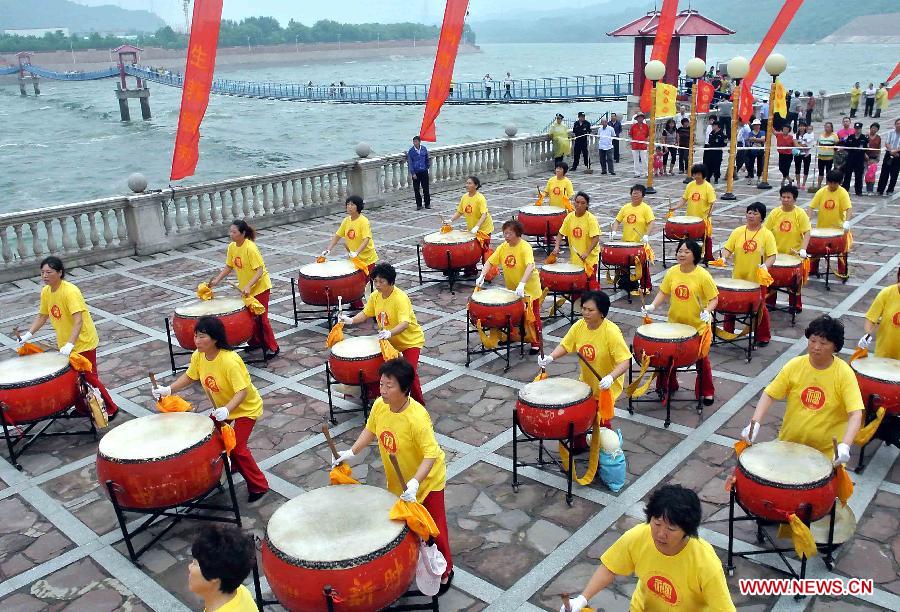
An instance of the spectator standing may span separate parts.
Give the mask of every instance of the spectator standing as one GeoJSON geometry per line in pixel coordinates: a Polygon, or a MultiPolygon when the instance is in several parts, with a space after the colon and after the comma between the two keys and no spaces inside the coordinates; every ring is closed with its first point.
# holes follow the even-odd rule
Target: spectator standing
{"type": "Polygon", "coordinates": [[[811,154],[812,148],[815,142],[815,136],[812,131],[812,128],[801,122],[798,127],[798,131],[794,138],[794,143],[793,156],[795,172],[795,181],[799,190],[805,190],[811,161],[811,154]],[[801,171],[802,173],[802,182],[801,179],[801,171]]]}
{"type": "Polygon", "coordinates": [[[855,117],[857,112],[860,99],[862,92],[859,82],[855,82],[853,86],[850,91],[850,116],[851,118],[855,117]]]}
{"type": "Polygon", "coordinates": [[[764,150],[767,134],[761,127],[761,123],[758,118],[751,121],[751,132],[748,140],[750,148],[748,151],[747,164],[751,175],[747,180],[752,182],[752,174],[753,166],[756,165],[756,173],[757,177],[761,177],[764,157],[764,150]]]}
{"type": "Polygon", "coordinates": [[[870,125],[869,132],[869,140],[868,149],[866,153],[867,158],[866,163],[867,165],[865,179],[867,191],[868,195],[874,195],[875,178],[877,174],[877,167],[880,157],[882,138],[878,133],[880,129],[880,123],[874,122],[870,125]],[[870,169],[871,171],[871,182],[870,179],[870,169]]]}
{"type": "Polygon", "coordinates": [[[814,95],[812,91],[806,91],[807,98],[806,105],[805,117],[805,121],[806,125],[812,125],[812,115],[815,108],[815,99],[814,95]]]}
{"type": "Polygon", "coordinates": [[[675,114],[674,118],[676,126],[680,126],[683,119],[690,119],[690,114],[689,110],[687,106],[683,105],[679,107],[679,112],[675,114]]]}
{"type": "Polygon", "coordinates": [[[795,144],[794,136],[791,134],[789,125],[785,124],[780,132],[775,134],[776,143],[776,147],[778,155],[778,166],[782,176],[781,186],[794,182],[790,177],[790,170],[795,144]]]}
{"type": "Polygon", "coordinates": [[[615,175],[614,166],[614,143],[615,131],[604,116],[600,121],[600,126],[597,131],[598,147],[598,157],[602,174],[606,174],[615,175]]]}
{"type": "Polygon", "coordinates": [[[423,209],[423,192],[424,194],[424,208],[431,209],[429,178],[429,173],[431,162],[429,154],[426,148],[421,143],[421,139],[418,135],[413,138],[413,145],[407,152],[408,169],[412,180],[417,210],[423,209]]]}
{"type": "Polygon", "coordinates": [[[873,117],[880,118],[882,110],[887,110],[889,106],[888,92],[886,88],[886,84],[882,82],[876,92],[875,99],[875,112],[873,117]]]}
{"type": "Polygon", "coordinates": [[[725,138],[730,140],[731,136],[731,119],[733,107],[733,103],[727,99],[722,99],[717,106],[717,119],[721,126],[722,130],[725,134],[725,138]]]}
{"type": "Polygon", "coordinates": [[[833,132],[833,126],[832,122],[825,122],[823,134],[817,138],[818,177],[816,187],[817,191],[821,186],[822,182],[828,171],[832,170],[833,166],[835,150],[834,147],[838,144],[840,139],[837,134],[833,132]]]}
{"type": "Polygon", "coordinates": [[[592,132],[592,127],[590,122],[586,120],[584,112],[578,112],[577,119],[573,126],[574,146],[574,159],[572,167],[573,171],[577,169],[580,160],[583,155],[585,167],[590,167],[589,152],[589,138],[592,132]]]}
{"type": "Polygon", "coordinates": [[[485,93],[485,98],[490,100],[491,96],[493,83],[493,80],[490,74],[486,74],[483,78],[483,86],[485,93]]]}
{"type": "Polygon", "coordinates": [[[619,140],[622,130],[622,125],[616,113],[611,113],[609,124],[613,129],[615,133],[615,137],[613,140],[613,153],[615,164],[620,162],[619,140]]]}
{"type": "Polygon", "coordinates": [[[868,117],[873,115],[874,108],[876,95],[877,91],[873,83],[870,82],[868,86],[864,92],[865,102],[864,116],[868,117]]]}
{"type": "Polygon", "coordinates": [[[800,116],[805,110],[805,106],[800,98],[801,94],[799,91],[796,91],[793,98],[790,99],[789,104],[788,120],[791,125],[792,131],[796,131],[797,126],[800,116]]]}
{"type": "Polygon", "coordinates": [[[721,175],[721,166],[725,144],[725,138],[720,126],[718,123],[712,123],[710,134],[708,135],[703,156],[703,163],[706,167],[710,178],[714,179],[714,183],[718,183],[721,175]]]}
{"type": "Polygon", "coordinates": [[[674,167],[676,159],[678,140],[676,122],[674,119],[668,119],[665,124],[661,136],[661,141],[663,145],[663,174],[666,174],[666,166],[668,163],[668,175],[674,174],[674,167]]]}
{"type": "Polygon", "coordinates": [[[842,126],[840,130],[838,130],[837,135],[840,141],[845,140],[849,135],[853,133],[852,124],[848,116],[844,116],[842,119],[842,126]]]}
{"type": "Polygon", "coordinates": [[[507,72],[503,83],[504,87],[504,99],[511,99],[512,97],[511,92],[513,84],[513,80],[511,76],[510,72],[507,72]]]}
{"type": "Polygon", "coordinates": [[[862,189],[863,175],[865,171],[866,150],[869,144],[868,136],[862,132],[863,125],[860,121],[854,124],[854,132],[846,138],[843,144],[847,149],[847,157],[844,170],[843,183],[844,189],[849,190],[852,175],[854,183],[854,189],[855,195],[862,196],[862,189]]]}
{"type": "Polygon", "coordinates": [[[687,173],[687,166],[690,142],[690,133],[691,131],[689,119],[685,118],[681,120],[680,125],[677,129],[678,147],[679,145],[678,153],[679,173],[687,173]]]}
{"type": "Polygon", "coordinates": [[[649,134],[649,126],[644,121],[645,115],[642,111],[638,111],[634,117],[629,132],[633,162],[634,177],[640,177],[646,175],[649,134]]]}
{"type": "Polygon", "coordinates": [[[561,113],[557,113],[555,120],[550,126],[549,133],[553,147],[554,165],[561,163],[564,157],[570,152],[571,144],[568,127],[563,123],[564,117],[561,113]]]}
{"type": "Polygon", "coordinates": [[[752,132],[749,124],[743,124],[739,129],[736,136],[737,142],[737,147],[735,161],[735,167],[734,174],[736,179],[742,166],[746,166],[748,180],[753,178],[753,167],[750,160],[751,156],[749,151],[750,145],[749,139],[752,132]]]}
{"type": "Polygon", "coordinates": [[[900,169],[900,117],[894,120],[894,131],[888,133],[883,139],[885,150],[885,154],[877,187],[878,195],[893,195],[900,169]]]}

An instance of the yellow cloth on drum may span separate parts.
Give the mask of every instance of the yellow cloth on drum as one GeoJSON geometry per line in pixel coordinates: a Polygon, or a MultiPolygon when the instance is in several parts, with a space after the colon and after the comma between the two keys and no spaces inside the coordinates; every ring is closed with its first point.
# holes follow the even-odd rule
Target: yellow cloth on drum
{"type": "Polygon", "coordinates": [[[534,203],[534,206],[542,206],[546,197],[544,192],[540,190],[538,190],[538,197],[534,203]]]}
{"type": "Polygon", "coordinates": [[[390,510],[389,517],[392,520],[404,520],[409,528],[419,536],[422,540],[427,542],[430,538],[440,536],[440,531],[428,510],[420,503],[409,502],[402,500],[398,500],[390,510]]]}
{"type": "Polygon", "coordinates": [[[45,350],[36,344],[26,342],[23,346],[17,349],[18,356],[23,356],[45,352],[43,351],[45,350]]]}
{"type": "Polygon", "coordinates": [[[809,276],[810,272],[810,258],[804,258],[801,265],[802,279],[802,285],[806,285],[808,281],[809,276]]]}
{"type": "Polygon", "coordinates": [[[440,232],[440,233],[445,234],[443,233],[448,233],[452,231],[452,226],[449,224],[445,223],[441,225],[440,232]]]}
{"type": "Polygon", "coordinates": [[[804,557],[811,558],[817,554],[817,549],[815,541],[808,526],[795,514],[789,515],[789,525],[794,547],[798,557],[804,557]]]}
{"type": "Polygon", "coordinates": [[[325,256],[320,256],[316,258],[315,263],[325,263],[327,260],[325,256]]]}
{"type": "Polygon", "coordinates": [[[344,339],[343,328],[345,323],[339,322],[333,326],[328,335],[326,339],[325,346],[329,348],[336,344],[344,339]]]}
{"type": "Polygon", "coordinates": [[[562,205],[564,209],[568,212],[572,212],[574,211],[574,207],[571,203],[569,199],[567,197],[562,200],[562,205]]]}
{"type": "Polygon", "coordinates": [[[633,267],[634,271],[630,275],[630,279],[632,282],[636,281],[640,281],[643,275],[643,265],[640,257],[636,256],[632,259],[634,259],[634,265],[633,267]]]}
{"type": "Polygon", "coordinates": [[[226,453],[230,458],[230,454],[236,445],[236,435],[233,426],[227,423],[222,425],[220,430],[226,453]]]}
{"type": "Polygon", "coordinates": [[[750,330],[749,326],[745,326],[743,330],[739,333],[729,332],[717,326],[716,325],[713,332],[715,336],[723,340],[728,341],[732,341],[738,338],[746,336],[750,330]]]}
{"type": "Polygon", "coordinates": [[[863,446],[869,443],[876,432],[882,421],[886,412],[885,407],[879,407],[876,412],[876,416],[873,420],[858,431],[854,439],[854,445],[863,446]]]}
{"type": "Polygon", "coordinates": [[[213,291],[206,282],[203,282],[198,285],[196,293],[199,299],[204,300],[211,300],[213,297],[213,291]]]}
{"type": "Polygon", "coordinates": [[[359,270],[363,271],[368,277],[369,274],[368,265],[359,257],[355,257],[350,259],[351,263],[359,270]]]}
{"type": "Polygon", "coordinates": [[[644,250],[645,254],[648,264],[655,262],[655,254],[652,248],[649,244],[644,244],[644,250]]]}
{"type": "Polygon", "coordinates": [[[379,340],[380,347],[382,356],[385,360],[389,360],[397,358],[400,354],[391,344],[388,340],[379,340]]]}
{"type": "Polygon", "coordinates": [[[90,361],[79,353],[74,352],[70,354],[69,359],[70,364],[73,369],[79,372],[92,372],[93,367],[90,361]]]}
{"type": "Polygon", "coordinates": [[[193,410],[193,406],[181,397],[176,395],[172,395],[160,398],[157,402],[157,409],[161,412],[165,413],[176,412],[185,412],[193,410]]]}
{"type": "Polygon", "coordinates": [[[868,357],[868,348],[857,348],[852,355],[849,360],[850,363],[858,359],[863,359],[868,357]]]}
{"type": "Polygon", "coordinates": [[[341,463],[330,471],[329,475],[330,485],[361,484],[352,477],[352,468],[346,463],[341,463]]]}
{"type": "Polygon", "coordinates": [[[725,267],[725,260],[721,257],[716,259],[709,262],[710,267],[711,266],[718,267],[725,267]]]}
{"type": "Polygon", "coordinates": [[[711,217],[707,217],[705,220],[705,225],[706,237],[711,237],[713,234],[713,226],[712,222],[711,217]]]}
{"type": "Polygon", "coordinates": [[[542,380],[546,380],[548,377],[548,375],[545,369],[541,369],[541,370],[537,376],[532,381],[537,382],[542,380]]]}
{"type": "Polygon", "coordinates": [[[757,267],[756,276],[757,276],[757,280],[761,286],[769,287],[773,284],[774,280],[767,268],[757,267]]]}
{"type": "Polygon", "coordinates": [[[602,421],[608,421],[612,419],[614,415],[614,400],[611,389],[601,389],[597,395],[595,396],[598,402],[599,416],[602,421]]]}
{"type": "Polygon", "coordinates": [[[672,218],[675,214],[675,211],[670,209],[667,213],[666,215],[666,219],[672,218]]]}
{"type": "Polygon", "coordinates": [[[552,253],[547,256],[545,260],[545,264],[554,264],[556,263],[558,259],[556,254],[552,253]]]}
{"type": "Polygon", "coordinates": [[[524,310],[525,330],[525,340],[528,342],[538,342],[538,337],[536,325],[536,318],[532,308],[530,299],[527,297],[522,300],[524,310]]]}
{"type": "Polygon", "coordinates": [[[265,313],[266,309],[255,297],[251,296],[243,296],[243,301],[246,307],[255,315],[261,315],[265,313]]]}
{"type": "MultiPolygon", "coordinates": [[[[572,477],[574,481],[583,486],[590,485],[594,479],[599,465],[600,443],[600,437],[599,433],[600,425],[599,404],[598,411],[595,413],[592,426],[593,430],[589,452],[588,467],[581,477],[579,477],[573,461],[573,470],[572,477]]],[[[567,472],[570,458],[569,453],[561,441],[558,447],[563,471],[567,472]]]]}
{"type": "Polygon", "coordinates": [[[736,456],[740,456],[740,454],[750,446],[750,443],[742,439],[735,442],[734,447],[735,452],[736,456]]]}
{"type": "Polygon", "coordinates": [[[837,496],[845,505],[854,492],[854,484],[849,475],[844,465],[838,465],[836,468],[836,474],[837,496]]]}
{"type": "Polygon", "coordinates": [[[499,339],[491,333],[486,333],[483,328],[480,320],[476,320],[476,328],[482,345],[487,349],[495,349],[499,344],[499,339]]]}
{"type": "Polygon", "coordinates": [[[700,346],[698,353],[698,357],[702,359],[708,356],[711,347],[712,337],[712,333],[711,324],[706,324],[705,328],[702,332],[700,346]]]}
{"type": "Polygon", "coordinates": [[[655,373],[650,379],[647,384],[642,387],[641,383],[649,368],[650,358],[645,352],[640,359],[640,369],[637,378],[624,389],[628,397],[641,397],[645,392],[655,377],[655,373]]]}

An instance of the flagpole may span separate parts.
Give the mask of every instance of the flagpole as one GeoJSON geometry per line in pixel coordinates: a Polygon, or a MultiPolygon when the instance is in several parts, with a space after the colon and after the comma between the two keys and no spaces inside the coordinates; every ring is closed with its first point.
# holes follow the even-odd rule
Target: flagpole
{"type": "Polygon", "coordinates": [[[787,66],[786,58],[782,55],[776,53],[769,56],[765,63],[765,69],[772,77],[772,83],[770,87],[769,104],[769,110],[765,125],[766,135],[766,140],[764,156],[763,172],[760,181],[756,188],[764,190],[771,189],[771,185],[768,182],[768,174],[771,149],[771,142],[774,136],[772,132],[774,116],[774,106],[776,87],[776,82],[779,75],[784,72],[787,66]]]}
{"type": "Polygon", "coordinates": [[[686,171],[686,177],[682,183],[687,184],[693,180],[691,174],[691,168],[694,163],[695,134],[697,118],[697,108],[698,88],[703,76],[706,72],[706,65],[703,59],[695,57],[688,61],[686,65],[685,71],[689,78],[693,78],[690,119],[689,125],[690,131],[689,136],[688,159],[686,171]]]}
{"type": "Polygon", "coordinates": [[[743,56],[736,56],[727,63],[727,74],[733,78],[736,85],[733,96],[731,135],[729,139],[729,155],[727,177],[726,193],[722,195],[722,200],[737,200],[736,196],[733,191],[735,168],[735,161],[739,112],[741,96],[741,82],[749,70],[749,62],[743,56]]]}
{"type": "Polygon", "coordinates": [[[649,121],[647,158],[648,170],[646,189],[646,194],[655,194],[656,190],[653,187],[656,121],[656,95],[657,83],[665,74],[665,66],[663,62],[658,60],[651,60],[645,67],[645,75],[651,82],[651,92],[650,96],[651,100],[650,121],[649,121]]]}

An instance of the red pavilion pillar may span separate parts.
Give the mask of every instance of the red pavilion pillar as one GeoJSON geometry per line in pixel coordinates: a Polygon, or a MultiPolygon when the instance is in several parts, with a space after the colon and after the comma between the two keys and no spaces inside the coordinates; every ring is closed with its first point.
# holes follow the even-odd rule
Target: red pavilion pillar
{"type": "Polygon", "coordinates": [[[679,71],[680,37],[674,35],[669,46],[667,57],[665,61],[666,67],[666,71],[663,80],[666,83],[678,86],[678,81],[679,71]]]}
{"type": "Polygon", "coordinates": [[[645,80],[644,70],[646,62],[646,50],[648,43],[652,46],[653,38],[639,36],[635,38],[634,46],[633,69],[633,95],[637,96],[641,96],[645,80]]]}
{"type": "Polygon", "coordinates": [[[695,51],[694,56],[701,59],[706,60],[708,43],[708,36],[697,36],[695,39],[695,51]]]}

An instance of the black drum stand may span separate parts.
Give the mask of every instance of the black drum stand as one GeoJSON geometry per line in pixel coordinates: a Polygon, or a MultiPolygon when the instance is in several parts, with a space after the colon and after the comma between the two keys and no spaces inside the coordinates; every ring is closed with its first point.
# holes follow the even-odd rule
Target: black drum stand
{"type": "Polygon", "coordinates": [[[455,293],[454,289],[454,285],[462,280],[466,280],[464,273],[465,267],[454,267],[451,260],[451,254],[448,249],[446,253],[447,262],[446,267],[440,270],[435,269],[435,271],[440,273],[445,277],[440,279],[428,279],[423,276],[423,271],[421,251],[421,244],[416,244],[417,254],[417,260],[419,284],[422,285],[432,283],[439,284],[447,282],[451,293],[455,293]]]}
{"type": "MultiPolygon", "coordinates": [[[[337,314],[338,296],[332,296],[329,290],[326,289],[326,305],[306,305],[298,299],[296,284],[296,279],[292,277],[291,282],[292,305],[295,328],[302,321],[314,321],[327,320],[327,325],[329,329],[336,323],[337,314]]],[[[353,308],[349,305],[353,300],[342,302],[342,308],[345,313],[358,313],[361,309],[353,308]]],[[[370,291],[373,290],[373,281],[369,278],[370,291]]],[[[364,300],[364,295],[359,299],[364,300]]]]}
{"type": "Polygon", "coordinates": [[[769,287],[769,293],[774,292],[776,296],[776,304],[767,306],[770,312],[784,312],[789,314],[791,318],[790,321],[791,326],[794,326],[798,312],[794,307],[790,306],[790,298],[801,294],[802,279],[798,276],[789,287],[777,287],[773,285],[769,287]],[[780,292],[787,296],[789,301],[787,306],[777,306],[777,296],[780,292]]]}
{"type": "Polygon", "coordinates": [[[575,302],[580,294],[586,290],[576,290],[572,287],[569,292],[563,291],[552,290],[548,292],[547,296],[551,298],[551,306],[550,311],[545,320],[550,321],[560,318],[567,318],[570,323],[576,322],[575,306],[575,302]],[[565,312],[566,308],[565,303],[567,300],[569,304],[568,313],[565,312]]]}
{"type": "Polygon", "coordinates": [[[735,313],[716,310],[712,314],[713,318],[712,323],[713,334],[712,339],[712,346],[722,346],[727,345],[734,346],[745,352],[747,363],[751,363],[755,339],[758,328],[758,311],[753,311],[751,307],[747,312],[741,313],[735,313]],[[720,336],[718,333],[719,327],[719,315],[723,315],[723,326],[724,324],[724,316],[729,316],[734,318],[734,325],[736,330],[738,325],[745,326],[744,332],[739,333],[736,338],[728,339],[720,336]],[[746,341],[746,347],[739,346],[746,341]]]}
{"type": "MultiPolygon", "coordinates": [[[[466,367],[469,367],[473,356],[479,356],[487,354],[493,354],[500,358],[505,360],[506,365],[503,372],[508,371],[510,367],[510,354],[513,343],[512,334],[514,327],[511,322],[511,318],[507,317],[506,325],[497,329],[502,333],[506,334],[506,341],[499,344],[497,348],[490,349],[483,346],[479,349],[472,349],[470,339],[471,335],[479,336],[477,328],[471,321],[471,317],[467,314],[466,319],[467,323],[466,330],[466,367]]],[[[520,358],[524,356],[524,340],[525,336],[524,317],[517,328],[520,335],[519,342],[520,358]]],[[[486,333],[490,328],[485,328],[486,333]]]]}
{"type": "MultiPolygon", "coordinates": [[[[890,413],[886,413],[873,438],[877,438],[881,440],[886,444],[893,445],[900,448],[900,415],[890,413]]],[[[875,395],[870,395],[867,401],[864,416],[864,426],[876,418],[876,407],[881,401],[879,397],[875,395]]],[[[866,466],[866,450],[871,441],[861,447],[859,457],[855,471],[857,473],[862,473],[866,466]]]]}
{"type": "Polygon", "coordinates": [[[705,247],[706,242],[704,237],[698,239],[686,238],[688,237],[681,238],[669,236],[664,229],[662,233],[662,260],[663,268],[667,270],[667,244],[677,244],[683,240],[692,240],[696,242],[700,245],[702,253],[702,260],[704,261],[704,265],[709,266],[706,263],[707,255],[705,247]]]}
{"type": "MultiPolygon", "coordinates": [[[[633,301],[632,291],[645,291],[640,280],[634,281],[630,281],[633,264],[621,266],[617,265],[607,265],[601,261],[598,266],[598,275],[601,269],[605,272],[605,277],[608,281],[612,277],[612,288],[611,292],[614,293],[616,289],[621,289],[625,294],[626,300],[630,305],[633,301]],[[629,284],[628,288],[622,287],[622,279],[628,277],[629,284]],[[631,282],[636,283],[636,289],[631,288],[631,282]]],[[[644,261],[641,265],[650,266],[650,262],[644,261]]]]}
{"type": "Polygon", "coordinates": [[[566,474],[567,487],[566,498],[567,505],[571,506],[573,499],[573,477],[575,464],[574,441],[574,423],[569,423],[567,438],[558,441],[569,453],[568,467],[563,466],[560,460],[547,451],[544,445],[545,439],[533,437],[521,429],[518,418],[518,411],[513,409],[513,475],[512,488],[516,493],[519,487],[518,468],[523,467],[534,467],[541,469],[548,465],[554,465],[566,474]],[[536,462],[520,462],[518,458],[518,443],[523,442],[534,442],[538,442],[538,458],[536,462]]]}
{"type": "Polygon", "coordinates": [[[329,412],[329,419],[332,424],[338,424],[334,414],[350,414],[362,411],[364,420],[368,418],[368,413],[376,397],[369,399],[368,394],[367,383],[364,382],[363,372],[359,370],[359,385],[361,389],[360,398],[360,407],[350,408],[344,408],[339,410],[335,410],[333,399],[333,393],[332,386],[339,384],[347,384],[335,379],[330,369],[330,363],[326,361],[325,367],[329,412]]]}
{"type": "MultiPolygon", "coordinates": [[[[824,277],[826,290],[830,291],[830,279],[833,274],[835,276],[840,279],[845,285],[849,276],[849,254],[837,253],[833,253],[829,250],[823,255],[819,255],[815,256],[817,259],[825,261],[825,268],[824,277]],[[837,260],[842,256],[846,257],[846,264],[848,275],[847,277],[842,277],[833,270],[837,270],[837,263],[833,269],[832,267],[832,259],[837,260]]],[[[820,273],[814,273],[810,273],[818,278],[822,277],[820,273]]]]}
{"type": "MultiPolygon", "coordinates": [[[[165,317],[165,324],[167,339],[167,344],[170,360],[172,375],[175,376],[180,371],[188,369],[189,365],[177,365],[175,357],[188,356],[193,354],[194,350],[177,350],[183,347],[173,345],[173,335],[171,323],[169,317],[165,317]]],[[[268,361],[274,356],[264,345],[257,347],[262,353],[261,358],[249,359],[246,356],[250,348],[249,342],[245,342],[237,346],[233,347],[233,350],[242,352],[242,358],[245,364],[252,365],[258,364],[262,367],[267,367],[268,361]]],[[[255,324],[260,332],[262,332],[262,318],[259,316],[254,316],[255,324]]]]}
{"type": "MultiPolygon", "coordinates": [[[[684,398],[674,399],[668,389],[668,379],[665,383],[663,393],[655,392],[656,399],[648,398],[634,398],[628,395],[628,413],[633,415],[636,404],[655,403],[662,402],[666,410],[666,415],[663,427],[668,428],[670,424],[671,408],[673,401],[679,401],[695,404],[695,408],[698,414],[702,415],[703,407],[701,398],[684,398]]],[[[655,374],[658,380],[662,377],[675,376],[679,373],[697,372],[696,364],[680,368],[674,368],[674,358],[670,358],[669,365],[663,368],[648,367],[647,374],[651,375],[655,374]]],[[[630,361],[628,381],[630,385],[634,380],[637,356],[630,361]]],[[[653,392],[649,388],[647,393],[653,392]]]]}

